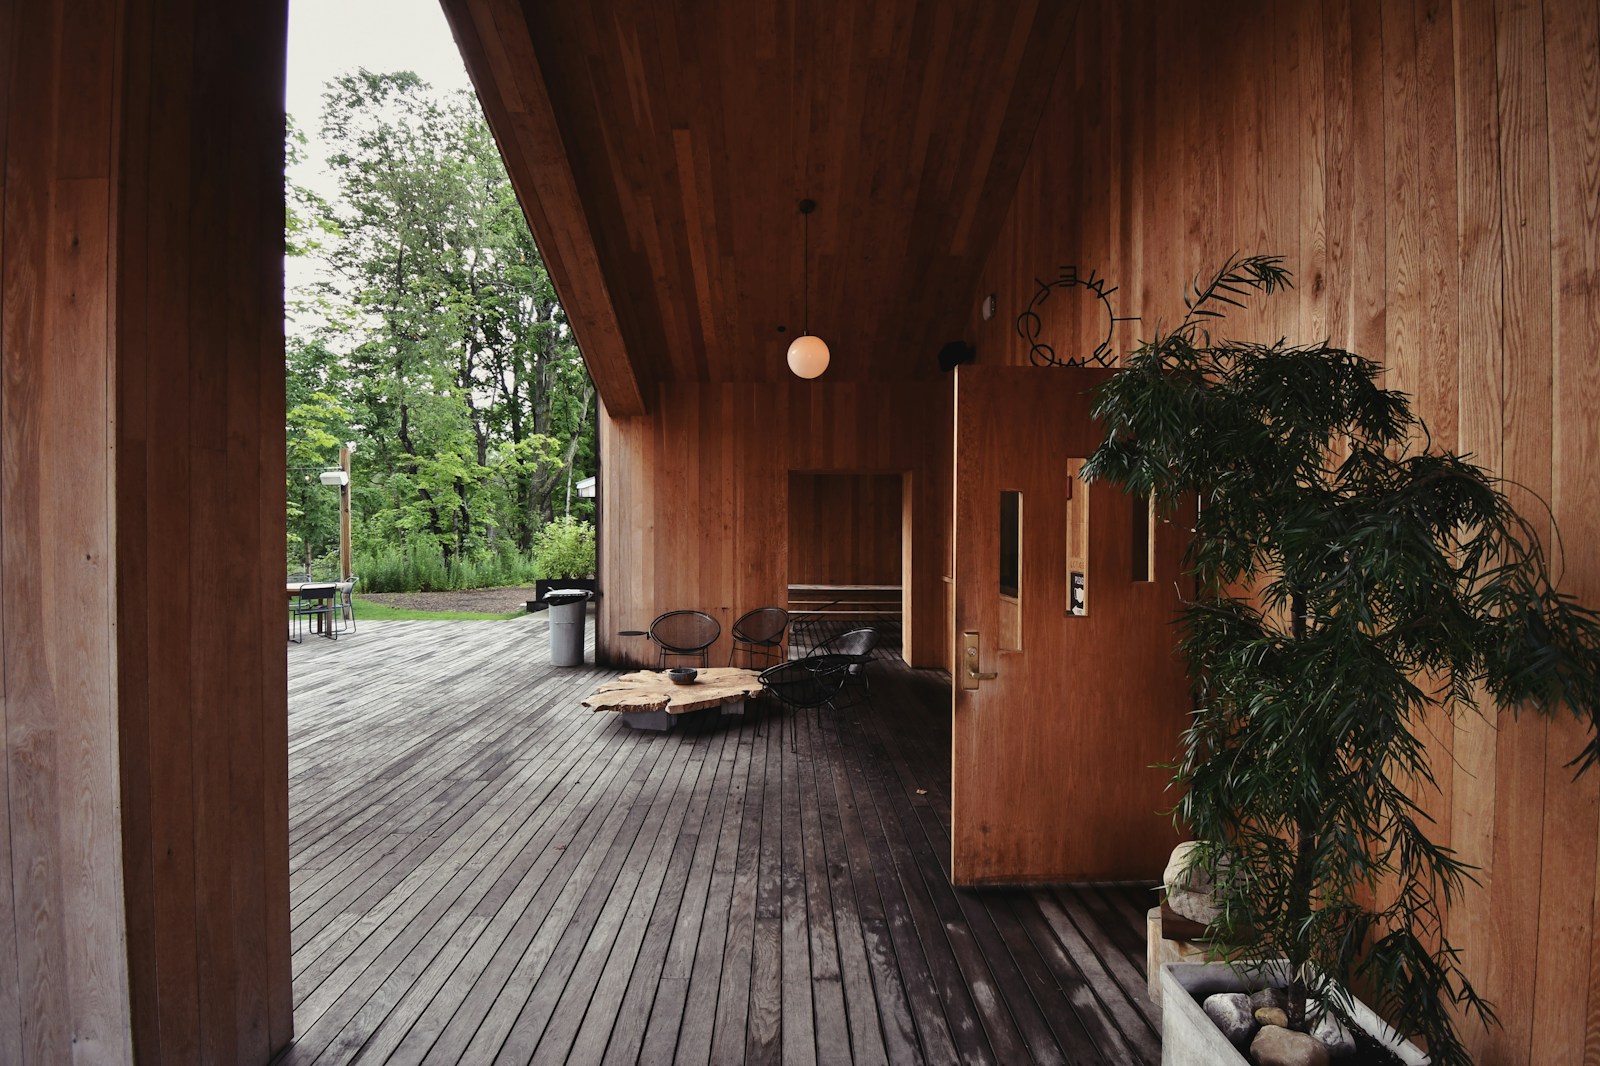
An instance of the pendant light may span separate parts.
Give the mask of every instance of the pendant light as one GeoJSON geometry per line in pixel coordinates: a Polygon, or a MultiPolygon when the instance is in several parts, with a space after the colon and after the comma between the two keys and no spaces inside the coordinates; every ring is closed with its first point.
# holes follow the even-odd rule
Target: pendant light
{"type": "Polygon", "coordinates": [[[830,355],[828,346],[825,342],[809,333],[809,217],[816,207],[815,200],[805,199],[799,202],[799,208],[804,220],[804,251],[805,257],[803,270],[804,306],[804,325],[801,336],[795,339],[788,348],[787,359],[791,371],[802,379],[815,379],[828,368],[830,355]]]}

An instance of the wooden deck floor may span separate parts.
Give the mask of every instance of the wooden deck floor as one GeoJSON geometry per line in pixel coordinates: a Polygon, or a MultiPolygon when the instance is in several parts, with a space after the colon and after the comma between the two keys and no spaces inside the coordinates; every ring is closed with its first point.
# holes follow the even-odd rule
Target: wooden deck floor
{"type": "Polygon", "coordinates": [[[546,666],[543,615],[502,623],[371,622],[337,644],[314,639],[289,648],[293,962],[297,1038],[280,1063],[889,1063],[1158,1062],[1157,1014],[1144,995],[1142,915],[1151,893],[1139,886],[960,892],[948,885],[949,684],[942,675],[875,666],[875,710],[789,719],[797,752],[776,718],[754,713],[742,724],[694,733],[645,734],[577,703],[609,671],[546,666]]]}

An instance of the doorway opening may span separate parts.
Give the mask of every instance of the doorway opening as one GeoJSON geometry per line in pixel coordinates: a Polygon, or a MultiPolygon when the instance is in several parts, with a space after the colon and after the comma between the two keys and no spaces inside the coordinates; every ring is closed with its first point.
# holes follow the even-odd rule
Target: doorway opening
{"type": "Polygon", "coordinates": [[[804,654],[847,630],[869,625],[878,631],[880,653],[902,657],[902,625],[909,574],[911,537],[907,504],[911,497],[908,472],[828,472],[790,471],[788,489],[788,546],[787,569],[791,655],[804,654]]]}

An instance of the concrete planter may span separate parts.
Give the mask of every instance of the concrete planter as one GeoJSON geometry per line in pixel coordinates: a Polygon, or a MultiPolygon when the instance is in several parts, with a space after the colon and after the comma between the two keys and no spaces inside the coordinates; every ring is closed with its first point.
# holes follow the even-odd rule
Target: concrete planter
{"type": "MultiPolygon", "coordinates": [[[[1251,991],[1267,985],[1287,984],[1285,964],[1170,963],[1162,967],[1162,1066],[1250,1066],[1250,1059],[1232,1046],[1202,1009],[1201,1002],[1213,993],[1251,991]]],[[[1379,1040],[1409,1066],[1428,1066],[1429,1058],[1409,1042],[1402,1042],[1397,1033],[1358,1000],[1354,1005],[1354,1020],[1358,1026],[1379,1040]]]]}

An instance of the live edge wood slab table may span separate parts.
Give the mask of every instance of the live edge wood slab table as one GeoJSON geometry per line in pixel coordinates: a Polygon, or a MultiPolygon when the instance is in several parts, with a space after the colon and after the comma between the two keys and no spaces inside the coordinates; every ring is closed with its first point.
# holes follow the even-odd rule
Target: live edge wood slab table
{"type": "Polygon", "coordinates": [[[745,700],[759,697],[762,691],[757,671],[740,668],[700,668],[694,682],[682,685],[673,683],[665,671],[641,671],[623,675],[601,685],[581,702],[596,711],[621,712],[625,723],[635,728],[663,731],[672,729],[689,715],[714,709],[721,715],[742,716],[745,700]]]}

